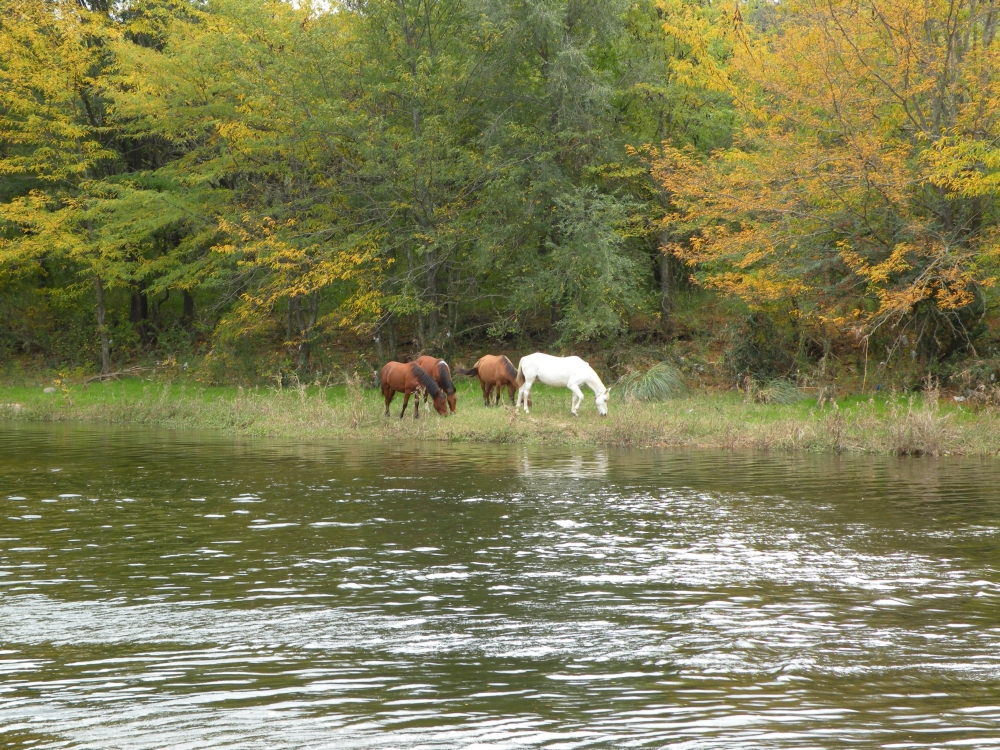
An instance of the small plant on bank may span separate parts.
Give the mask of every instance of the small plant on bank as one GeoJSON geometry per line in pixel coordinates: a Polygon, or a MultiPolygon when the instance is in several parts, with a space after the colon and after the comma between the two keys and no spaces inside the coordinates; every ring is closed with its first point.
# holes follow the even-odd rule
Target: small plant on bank
{"type": "Polygon", "coordinates": [[[345,378],[346,394],[346,399],[348,415],[348,423],[352,429],[356,429],[362,426],[366,420],[367,412],[362,378],[356,373],[351,373],[345,378]]]}
{"type": "Polygon", "coordinates": [[[783,378],[775,378],[763,383],[748,376],[744,380],[742,386],[748,401],[759,403],[782,405],[788,405],[800,402],[806,398],[805,394],[795,383],[783,378]]]}
{"type": "Polygon", "coordinates": [[[644,373],[634,372],[629,373],[622,377],[616,385],[623,399],[627,402],[633,401],[646,402],[662,401],[690,394],[690,389],[682,373],[674,366],[667,362],[659,362],[644,373]]]}

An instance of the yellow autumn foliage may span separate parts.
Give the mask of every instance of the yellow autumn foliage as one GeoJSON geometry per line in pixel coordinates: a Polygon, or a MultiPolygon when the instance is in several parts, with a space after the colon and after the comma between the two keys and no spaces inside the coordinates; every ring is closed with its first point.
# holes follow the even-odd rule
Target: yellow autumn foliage
{"type": "Polygon", "coordinates": [[[672,1],[660,4],[673,12],[664,29],[694,50],[683,71],[706,85],[729,93],[741,113],[742,125],[732,146],[707,156],[667,143],[654,151],[653,173],[670,195],[673,209],[664,221],[677,239],[664,249],[689,263],[700,282],[758,305],[792,297],[802,302],[798,309],[818,322],[836,321],[853,328],[859,315],[867,333],[885,324],[905,324],[922,302],[946,316],[970,305],[995,279],[997,261],[997,189],[1000,182],[1000,42],[996,37],[1000,3],[975,0],[796,0],[776,6],[780,29],[755,27],[732,5],[723,24],[707,25],[692,8],[672,1]]]}

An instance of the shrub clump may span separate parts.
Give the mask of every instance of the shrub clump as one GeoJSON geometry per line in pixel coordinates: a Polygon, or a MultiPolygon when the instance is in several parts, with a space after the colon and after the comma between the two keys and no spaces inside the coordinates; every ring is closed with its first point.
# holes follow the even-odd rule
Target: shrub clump
{"type": "Polygon", "coordinates": [[[730,327],[725,357],[727,367],[741,384],[747,378],[762,382],[768,382],[788,374],[794,363],[785,338],[772,318],[761,312],[754,312],[745,316],[730,327]]]}

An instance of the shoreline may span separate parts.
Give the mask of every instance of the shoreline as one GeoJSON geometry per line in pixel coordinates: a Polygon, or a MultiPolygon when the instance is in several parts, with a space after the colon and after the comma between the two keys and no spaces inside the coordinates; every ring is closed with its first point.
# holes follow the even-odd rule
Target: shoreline
{"type": "Polygon", "coordinates": [[[429,440],[474,443],[542,444],[839,453],[928,456],[956,455],[985,457],[1000,455],[1000,414],[992,407],[973,408],[915,394],[875,397],[852,396],[817,407],[815,398],[784,406],[748,402],[740,392],[701,393],[657,403],[625,403],[613,398],[607,418],[598,416],[589,392],[577,419],[569,414],[570,393],[564,389],[538,388],[533,391],[534,406],[529,416],[508,406],[485,408],[477,385],[467,382],[458,384],[458,413],[444,418],[425,406],[418,421],[412,418],[413,398],[403,421],[398,418],[403,399],[397,395],[386,418],[380,392],[355,386],[288,389],[249,389],[129,380],[85,385],[63,385],[52,394],[37,388],[0,386],[0,419],[28,422],[75,422],[205,430],[228,434],[260,437],[379,441],[429,440]]]}

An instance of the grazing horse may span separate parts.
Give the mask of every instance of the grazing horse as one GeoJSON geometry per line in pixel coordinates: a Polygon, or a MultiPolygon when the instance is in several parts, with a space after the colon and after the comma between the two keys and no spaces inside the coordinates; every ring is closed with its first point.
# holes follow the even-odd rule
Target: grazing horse
{"type": "Polygon", "coordinates": [[[404,392],[404,400],[400,418],[402,419],[407,407],[410,396],[413,392],[418,392],[414,408],[414,419],[419,418],[419,391],[424,390],[429,393],[433,400],[433,404],[438,413],[443,415],[447,415],[447,406],[445,397],[431,376],[414,363],[402,363],[394,361],[386,364],[382,369],[380,375],[380,384],[385,400],[385,416],[389,415],[389,405],[397,392],[404,392]]]}
{"type": "Polygon", "coordinates": [[[578,409],[584,398],[580,386],[586,384],[595,394],[595,402],[600,415],[606,416],[610,389],[605,387],[600,378],[587,362],[576,356],[564,357],[556,357],[543,353],[535,353],[524,357],[520,360],[517,371],[517,382],[518,386],[517,405],[523,404],[525,413],[529,412],[531,386],[537,380],[548,386],[567,387],[572,393],[571,413],[577,417],[578,409]]]}
{"type": "Polygon", "coordinates": [[[507,387],[511,403],[514,404],[516,387],[517,371],[509,359],[503,355],[485,355],[478,360],[472,369],[459,369],[460,373],[467,376],[477,376],[480,381],[485,405],[490,406],[494,389],[496,392],[496,405],[502,403],[503,387],[507,387]]]}
{"type": "MultiPolygon", "coordinates": [[[[448,364],[443,360],[426,355],[417,358],[414,362],[429,375],[433,378],[438,386],[446,395],[449,408],[453,414],[456,410],[456,391],[448,364]]],[[[426,402],[427,394],[425,393],[424,401],[426,402]]]]}

